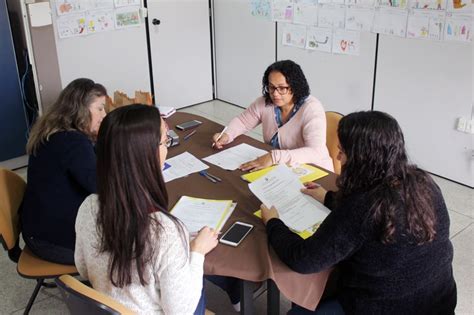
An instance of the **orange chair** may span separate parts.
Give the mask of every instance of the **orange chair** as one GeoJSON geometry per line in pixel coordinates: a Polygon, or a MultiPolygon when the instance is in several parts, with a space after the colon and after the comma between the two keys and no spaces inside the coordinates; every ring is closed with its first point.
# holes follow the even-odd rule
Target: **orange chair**
{"type": "Polygon", "coordinates": [[[338,146],[339,142],[337,132],[339,122],[343,116],[343,115],[337,112],[328,111],[326,114],[327,128],[326,141],[326,145],[328,149],[329,154],[333,161],[334,172],[339,175],[341,170],[341,164],[337,157],[339,150],[338,146]]]}
{"type": "MultiPolygon", "coordinates": [[[[16,262],[10,254],[15,248],[19,238],[20,230],[18,210],[22,201],[26,185],[25,181],[15,173],[5,169],[0,168],[0,240],[5,250],[9,251],[10,259],[16,262]]],[[[63,265],[49,262],[41,259],[36,256],[25,246],[21,252],[20,256],[17,263],[17,271],[19,275],[25,278],[35,279],[37,284],[30,298],[24,314],[28,314],[41,287],[42,286],[49,286],[44,283],[44,280],[54,278],[64,274],[77,274],[77,270],[75,266],[63,265]]]]}
{"type": "Polygon", "coordinates": [[[95,315],[118,314],[133,314],[133,311],[132,311],[117,301],[106,295],[84,284],[70,275],[63,275],[58,278],[55,281],[69,310],[71,315],[91,314],[95,315]]]}

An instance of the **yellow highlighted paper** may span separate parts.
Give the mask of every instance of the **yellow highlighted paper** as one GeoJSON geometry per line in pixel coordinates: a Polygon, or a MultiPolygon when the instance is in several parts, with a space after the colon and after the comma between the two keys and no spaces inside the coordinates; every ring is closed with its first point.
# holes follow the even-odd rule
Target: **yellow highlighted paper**
{"type": "MultiPolygon", "coordinates": [[[[316,167],[306,164],[302,164],[297,166],[291,167],[292,171],[299,176],[299,179],[302,183],[309,182],[322,178],[328,175],[328,173],[316,167]]],[[[241,176],[241,178],[251,183],[255,181],[269,172],[277,166],[272,166],[258,171],[252,172],[246,174],[241,176]]]]}
{"type": "MultiPolygon", "coordinates": [[[[321,223],[318,223],[313,226],[312,227],[300,232],[299,232],[292,230],[295,234],[298,234],[301,238],[306,239],[313,235],[316,231],[320,224],[321,223]]],[[[254,212],[254,215],[258,217],[259,218],[261,218],[261,210],[258,210],[254,212]]]]}

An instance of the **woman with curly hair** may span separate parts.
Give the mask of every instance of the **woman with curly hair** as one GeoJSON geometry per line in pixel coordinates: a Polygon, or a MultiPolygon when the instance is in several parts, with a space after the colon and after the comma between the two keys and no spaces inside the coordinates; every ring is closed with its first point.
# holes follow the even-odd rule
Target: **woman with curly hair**
{"type": "Polygon", "coordinates": [[[271,152],[241,165],[240,169],[245,171],[252,170],[257,170],[268,167],[274,164],[287,163],[291,164],[298,163],[313,163],[332,171],[333,165],[326,146],[326,116],[322,105],[315,97],[311,96],[309,86],[303,72],[298,64],[290,60],[284,60],[273,63],[266,69],[262,81],[262,87],[263,96],[258,98],[241,114],[230,122],[225,133],[219,138],[219,133],[213,136],[214,146],[218,149],[231,142],[238,136],[253,129],[261,123],[262,124],[264,141],[274,148],[271,152]]]}
{"type": "Polygon", "coordinates": [[[63,264],[74,265],[74,249],[75,239],[74,224],[79,207],[87,196],[96,192],[96,157],[94,149],[94,143],[102,120],[105,116],[104,108],[107,92],[104,86],[86,78],[80,78],[69,83],[60,94],[56,102],[36,122],[31,131],[27,146],[27,151],[29,155],[27,185],[20,214],[23,238],[25,242],[34,254],[45,260],[63,264]]]}
{"type": "Polygon", "coordinates": [[[327,191],[311,183],[302,192],[323,203],[332,210],[312,237],[304,240],[290,231],[278,217],[278,213],[273,206],[269,209],[262,205],[262,218],[266,226],[269,241],[282,261],[298,273],[315,273],[337,265],[340,272],[337,295],[335,299],[322,301],[314,312],[295,306],[288,314],[454,314],[456,303],[456,287],[452,269],[453,247],[449,239],[449,215],[440,189],[426,172],[409,163],[405,149],[404,137],[397,121],[386,113],[374,111],[353,113],[341,119],[338,129],[340,148],[339,158],[342,166],[341,174],[337,181],[338,192],[327,191]]]}

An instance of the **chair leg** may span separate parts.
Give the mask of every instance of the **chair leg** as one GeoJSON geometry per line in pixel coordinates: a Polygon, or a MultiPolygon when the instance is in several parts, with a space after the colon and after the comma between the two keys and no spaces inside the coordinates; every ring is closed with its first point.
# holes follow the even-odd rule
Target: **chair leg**
{"type": "Polygon", "coordinates": [[[23,314],[26,315],[28,315],[35,300],[41,287],[43,283],[44,279],[37,279],[37,284],[30,298],[27,306],[23,314]]]}

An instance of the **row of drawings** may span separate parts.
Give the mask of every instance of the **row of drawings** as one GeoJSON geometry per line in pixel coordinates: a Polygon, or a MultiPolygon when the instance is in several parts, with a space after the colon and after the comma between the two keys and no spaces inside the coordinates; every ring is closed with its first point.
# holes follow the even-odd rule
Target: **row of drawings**
{"type": "Polygon", "coordinates": [[[320,51],[328,53],[344,54],[349,55],[359,55],[360,51],[360,32],[356,31],[349,31],[341,29],[333,29],[313,27],[309,27],[291,24],[285,24],[283,27],[282,43],[284,45],[297,47],[315,51],[320,51]]]}
{"type": "MultiPolygon", "coordinates": [[[[471,41],[472,35],[472,19],[470,2],[463,3],[464,0],[447,0],[450,3],[461,3],[450,6],[457,9],[439,10],[429,10],[431,1],[425,0],[416,0],[412,6],[420,9],[400,9],[400,3],[405,3],[405,8],[407,0],[376,0],[379,4],[389,2],[392,6],[375,5],[369,6],[370,1],[374,4],[374,0],[319,0],[317,5],[314,0],[251,0],[251,11],[253,15],[265,17],[274,21],[326,28],[332,28],[372,32],[410,38],[416,38],[438,40],[471,41]],[[338,1],[345,1],[346,4],[335,3],[338,1]],[[463,9],[469,8],[468,12],[463,9]]],[[[444,0],[442,7],[446,8],[446,0],[444,0]]]]}
{"type": "Polygon", "coordinates": [[[80,13],[58,16],[56,22],[58,34],[60,38],[66,38],[98,33],[101,32],[138,26],[141,24],[140,7],[134,6],[129,6],[120,8],[105,10],[97,10],[87,11],[80,13]]]}
{"type": "Polygon", "coordinates": [[[56,0],[55,5],[58,16],[71,14],[80,13],[91,10],[104,9],[110,9],[122,7],[127,6],[137,6],[141,4],[140,0],[56,0]]]}

